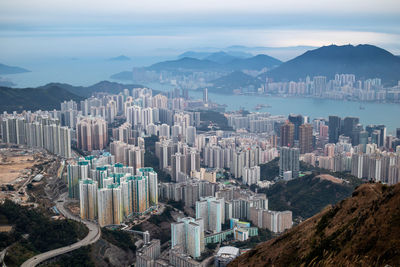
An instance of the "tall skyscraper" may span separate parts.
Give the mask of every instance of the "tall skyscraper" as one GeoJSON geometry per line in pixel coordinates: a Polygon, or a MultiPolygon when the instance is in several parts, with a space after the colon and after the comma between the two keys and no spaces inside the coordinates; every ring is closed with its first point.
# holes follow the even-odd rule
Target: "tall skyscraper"
{"type": "Polygon", "coordinates": [[[72,198],[79,199],[80,195],[79,192],[79,181],[87,179],[89,174],[89,162],[85,160],[81,160],[74,164],[69,164],[67,167],[68,194],[71,199],[72,198]]]}
{"type": "Polygon", "coordinates": [[[363,146],[362,149],[362,150],[365,154],[366,148],[367,143],[368,145],[368,132],[366,131],[361,131],[359,134],[359,136],[358,141],[359,139],[359,144],[363,146]]]}
{"type": "Polygon", "coordinates": [[[136,169],[144,167],[144,149],[138,146],[130,145],[120,141],[115,141],[111,143],[110,144],[110,150],[111,154],[115,156],[115,161],[121,163],[125,165],[132,166],[136,171],[136,169]]]}
{"type": "Polygon", "coordinates": [[[314,94],[319,96],[323,94],[325,92],[326,88],[326,77],[324,76],[315,76],[314,78],[313,76],[314,93],[314,94]]]}
{"type": "Polygon", "coordinates": [[[250,185],[257,184],[260,180],[260,168],[259,166],[255,166],[253,167],[249,167],[251,168],[245,167],[243,169],[243,175],[242,180],[244,184],[250,185]]]}
{"type": "Polygon", "coordinates": [[[186,143],[192,146],[195,144],[196,136],[196,128],[193,126],[188,126],[186,129],[186,143]]]}
{"type": "Polygon", "coordinates": [[[200,201],[196,201],[196,219],[203,219],[204,223],[204,229],[212,232],[217,233],[221,231],[221,225],[225,219],[225,212],[224,210],[225,206],[223,198],[218,198],[211,196],[207,197],[200,197],[200,201]]]}
{"type": "Polygon", "coordinates": [[[58,154],[66,158],[70,158],[71,156],[71,133],[69,128],[67,127],[60,127],[58,126],[60,130],[59,131],[59,150],[58,154]]]}
{"type": "Polygon", "coordinates": [[[192,256],[193,258],[197,258],[200,257],[201,253],[201,240],[200,240],[202,237],[201,232],[202,228],[199,223],[193,222],[189,222],[187,225],[187,242],[186,242],[188,254],[192,256]]]}
{"type": "Polygon", "coordinates": [[[171,223],[171,246],[172,248],[180,246],[184,249],[184,251],[194,258],[200,257],[201,253],[204,249],[204,247],[202,244],[202,240],[204,237],[203,219],[196,219],[189,217],[184,218],[179,218],[177,223],[171,223]]]}
{"type": "Polygon", "coordinates": [[[299,128],[304,122],[303,116],[298,114],[291,114],[288,116],[288,120],[292,123],[294,124],[294,140],[299,140],[299,128]]]}
{"type": "Polygon", "coordinates": [[[1,123],[2,129],[2,138],[3,142],[7,143],[20,144],[24,144],[25,142],[25,128],[24,123],[25,125],[25,119],[21,117],[10,117],[8,118],[3,118],[1,123]]]}
{"type": "Polygon", "coordinates": [[[223,201],[213,200],[212,201],[208,201],[208,205],[209,215],[208,219],[209,221],[209,230],[215,233],[221,232],[222,216],[223,212],[222,211],[224,203],[223,201]]]}
{"type": "Polygon", "coordinates": [[[209,218],[208,207],[208,202],[205,200],[201,200],[203,201],[196,201],[196,205],[195,209],[196,213],[196,218],[203,218],[203,225],[205,230],[208,230],[209,228],[209,223],[208,216],[209,218]]]}
{"type": "Polygon", "coordinates": [[[313,148],[313,128],[311,124],[304,124],[299,127],[299,139],[300,153],[303,154],[312,152],[313,148]]]}
{"type": "Polygon", "coordinates": [[[339,139],[339,135],[341,134],[341,118],[337,116],[329,116],[329,130],[328,128],[329,136],[329,143],[337,143],[339,139]]]}
{"type": "Polygon", "coordinates": [[[284,175],[282,174],[287,171],[291,171],[292,173],[292,177],[297,179],[300,168],[299,163],[299,158],[300,152],[298,148],[281,147],[280,161],[279,164],[280,171],[280,175],[284,175]]]}
{"type": "Polygon", "coordinates": [[[172,167],[172,180],[176,182],[180,182],[185,180],[185,177],[182,177],[186,175],[186,168],[187,166],[186,159],[185,155],[184,155],[180,153],[175,153],[175,155],[172,155],[171,165],[172,167]]]}
{"type": "Polygon", "coordinates": [[[179,221],[175,223],[171,223],[171,247],[174,248],[175,246],[182,245],[182,247],[185,243],[185,237],[186,239],[185,230],[185,226],[184,222],[180,221],[179,221]]]}
{"type": "Polygon", "coordinates": [[[101,227],[112,224],[120,224],[123,218],[122,207],[121,190],[118,185],[113,184],[105,188],[98,190],[98,222],[101,227]]]}
{"type": "Polygon", "coordinates": [[[356,146],[360,144],[360,134],[363,130],[363,126],[361,124],[357,124],[354,128],[352,132],[352,139],[351,137],[352,145],[355,146],[356,146]]]}
{"type": "Polygon", "coordinates": [[[386,140],[386,129],[385,125],[378,125],[377,124],[376,129],[380,131],[380,146],[385,146],[386,140]]]}
{"type": "Polygon", "coordinates": [[[80,206],[80,214],[82,219],[90,220],[94,220],[97,216],[97,204],[98,206],[97,198],[97,194],[98,186],[97,182],[90,179],[84,179],[86,180],[81,180],[79,184],[80,206]]]}
{"type": "Polygon", "coordinates": [[[147,176],[142,176],[139,175],[127,177],[127,179],[121,183],[122,193],[123,197],[124,215],[126,216],[132,213],[143,213],[148,210],[150,206],[148,185],[149,181],[147,176]]]}
{"type": "Polygon", "coordinates": [[[377,145],[379,148],[381,145],[380,141],[381,139],[381,132],[378,130],[374,130],[371,134],[371,141],[372,143],[377,145]]]}
{"type": "Polygon", "coordinates": [[[149,197],[149,201],[150,205],[157,205],[158,203],[158,178],[157,173],[152,169],[154,168],[147,167],[145,168],[141,168],[137,170],[137,174],[138,172],[140,175],[148,177],[148,185],[149,197]]]}
{"type": "Polygon", "coordinates": [[[208,90],[209,89],[205,88],[203,90],[203,103],[206,104],[208,103],[208,90]]]}
{"type": "Polygon", "coordinates": [[[379,148],[380,147],[385,146],[386,138],[386,129],[385,125],[367,125],[366,128],[366,130],[371,138],[373,143],[377,144],[379,148]]]}
{"type": "Polygon", "coordinates": [[[343,134],[351,138],[353,137],[353,132],[359,122],[359,118],[355,117],[346,117],[344,118],[343,129],[343,134]]]}
{"type": "Polygon", "coordinates": [[[294,124],[288,121],[286,121],[286,123],[281,126],[280,134],[280,138],[281,146],[285,146],[290,147],[294,146],[294,131],[295,127],[294,124]]]}
{"type": "Polygon", "coordinates": [[[100,150],[104,149],[107,145],[107,124],[105,120],[99,117],[83,117],[78,120],[76,132],[77,136],[77,147],[85,151],[100,150]]]}

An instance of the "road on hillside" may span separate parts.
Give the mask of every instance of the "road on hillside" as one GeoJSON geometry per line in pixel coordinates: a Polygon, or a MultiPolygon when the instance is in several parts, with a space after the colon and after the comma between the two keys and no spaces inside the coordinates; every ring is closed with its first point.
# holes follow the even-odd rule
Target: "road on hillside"
{"type": "Polygon", "coordinates": [[[67,194],[66,192],[58,198],[56,206],[60,213],[66,217],[66,218],[81,222],[85,224],[89,230],[88,235],[83,239],[75,243],[68,246],[49,251],[35,256],[31,258],[24,262],[21,266],[24,267],[31,267],[35,266],[44,261],[63,254],[94,243],[100,238],[101,232],[100,228],[97,224],[90,222],[82,220],[69,212],[64,206],[65,201],[67,194]]]}

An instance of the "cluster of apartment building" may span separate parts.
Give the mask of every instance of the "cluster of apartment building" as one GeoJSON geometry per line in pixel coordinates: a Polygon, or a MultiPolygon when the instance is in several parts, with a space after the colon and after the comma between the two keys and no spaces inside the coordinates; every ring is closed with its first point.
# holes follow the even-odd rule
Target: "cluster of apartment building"
{"type": "Polygon", "coordinates": [[[353,74],[336,74],[334,78],[330,80],[325,76],[321,76],[307,77],[298,81],[280,82],[274,82],[270,79],[266,78],[266,83],[262,85],[259,91],[260,93],[296,96],[310,96],[335,99],[349,99],[363,101],[377,101],[400,102],[400,81],[396,86],[388,87],[384,87],[380,78],[375,78],[363,80],[356,80],[356,76],[353,74]]]}
{"type": "Polygon", "coordinates": [[[97,220],[100,226],[116,224],[121,224],[124,219],[134,214],[141,214],[147,212],[158,204],[158,184],[157,173],[151,168],[136,168],[129,166],[125,166],[120,163],[114,163],[114,155],[106,154],[100,157],[89,156],[85,158],[80,158],[74,163],[68,164],[67,169],[67,173],[69,196],[80,200],[80,211],[82,219],[97,220]]]}
{"type": "Polygon", "coordinates": [[[349,172],[353,175],[359,178],[364,178],[378,182],[386,183],[391,185],[400,182],[400,147],[399,145],[396,151],[388,151],[379,149],[376,144],[365,144],[366,150],[363,152],[364,145],[359,145],[354,147],[349,143],[338,143],[336,144],[328,144],[325,146],[324,153],[319,154],[313,153],[308,153],[301,156],[301,160],[313,166],[337,172],[349,172]]]}
{"type": "Polygon", "coordinates": [[[24,145],[31,147],[43,148],[54,154],[58,155],[65,158],[71,158],[71,133],[69,128],[60,125],[60,121],[56,114],[51,112],[37,112],[33,113],[29,112],[24,112],[20,114],[10,114],[4,113],[1,117],[1,126],[2,142],[7,143],[20,145],[24,145]]]}
{"type": "Polygon", "coordinates": [[[167,183],[160,183],[159,188],[159,195],[160,199],[176,201],[177,202],[183,202],[186,207],[194,207],[196,202],[196,201],[200,200],[201,197],[214,196],[216,191],[218,187],[218,183],[213,183],[206,180],[191,179],[184,182],[174,183],[175,182],[167,183]]]}
{"type": "Polygon", "coordinates": [[[218,243],[226,239],[229,234],[233,234],[235,239],[243,241],[258,233],[254,228],[250,227],[250,223],[244,222],[239,220],[248,220],[258,227],[267,229],[277,233],[284,231],[292,226],[292,213],[289,211],[280,212],[268,210],[268,200],[265,194],[256,194],[249,190],[244,190],[239,187],[233,186],[224,186],[220,185],[214,195],[199,198],[195,205],[195,218],[188,217],[180,219],[178,222],[171,224],[172,248],[178,245],[184,247],[184,252],[195,258],[199,258],[204,249],[205,244],[217,242],[218,243]],[[231,229],[222,231],[222,224],[229,224],[231,229]],[[256,216],[260,213],[260,217],[256,216]]]}

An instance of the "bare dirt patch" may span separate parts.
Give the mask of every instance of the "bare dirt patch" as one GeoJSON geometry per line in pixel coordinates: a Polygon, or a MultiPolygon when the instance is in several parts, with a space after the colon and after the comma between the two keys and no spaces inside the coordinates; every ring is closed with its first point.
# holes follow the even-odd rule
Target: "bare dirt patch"
{"type": "Polygon", "coordinates": [[[13,183],[20,177],[28,174],[35,163],[35,161],[32,155],[20,156],[10,156],[10,157],[2,155],[0,163],[0,185],[6,184],[13,183]]]}
{"type": "Polygon", "coordinates": [[[345,182],[341,179],[328,174],[322,174],[318,176],[315,178],[319,178],[321,179],[330,181],[334,183],[341,184],[345,182]]]}

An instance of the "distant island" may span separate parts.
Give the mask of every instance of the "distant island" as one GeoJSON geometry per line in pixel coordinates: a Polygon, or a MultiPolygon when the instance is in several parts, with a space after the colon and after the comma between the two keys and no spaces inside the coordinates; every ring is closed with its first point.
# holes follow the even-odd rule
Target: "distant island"
{"type": "Polygon", "coordinates": [[[0,63],[0,74],[14,74],[30,72],[31,71],[24,68],[13,66],[11,66],[3,64],[0,63]]]}
{"type": "Polygon", "coordinates": [[[108,61],[129,61],[132,59],[124,55],[120,55],[120,56],[109,58],[108,61]]]}
{"type": "Polygon", "coordinates": [[[244,70],[255,70],[259,71],[263,69],[271,69],[279,66],[282,62],[275,58],[262,54],[246,58],[236,57],[224,52],[215,52],[201,59],[189,57],[182,57],[176,60],[163,61],[152,65],[146,68],[146,70],[155,71],[199,71],[228,72],[244,70]]]}

